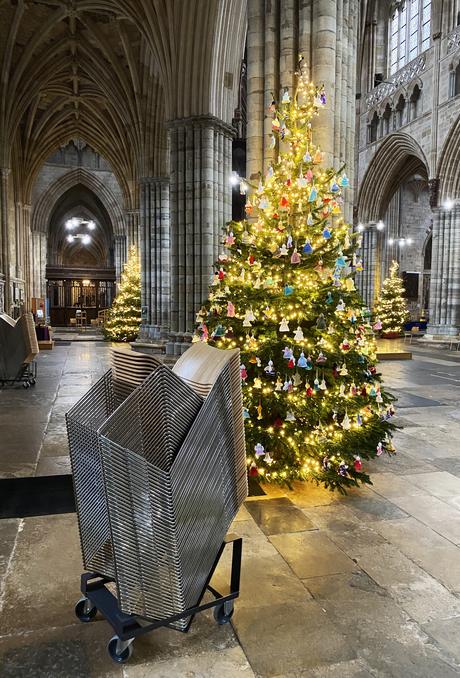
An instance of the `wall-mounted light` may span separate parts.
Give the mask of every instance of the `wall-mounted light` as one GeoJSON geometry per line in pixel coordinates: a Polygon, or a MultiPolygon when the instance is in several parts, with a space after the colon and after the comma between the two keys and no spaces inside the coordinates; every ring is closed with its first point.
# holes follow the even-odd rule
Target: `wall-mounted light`
{"type": "Polygon", "coordinates": [[[240,182],[240,178],[237,172],[235,171],[233,171],[230,176],[230,178],[229,180],[231,185],[234,186],[238,185],[240,182]]]}
{"type": "Polygon", "coordinates": [[[379,220],[376,225],[377,230],[380,231],[384,230],[385,226],[384,222],[381,220],[379,220]]]}
{"type": "Polygon", "coordinates": [[[454,206],[454,202],[453,200],[448,198],[449,199],[444,200],[444,201],[442,204],[443,208],[446,210],[452,210],[454,206]]]}
{"type": "Polygon", "coordinates": [[[363,224],[360,221],[357,225],[357,231],[361,233],[363,232],[365,228],[363,224]]]}
{"type": "Polygon", "coordinates": [[[390,245],[390,246],[394,245],[394,240],[393,238],[389,238],[388,241],[388,245],[390,245]]]}

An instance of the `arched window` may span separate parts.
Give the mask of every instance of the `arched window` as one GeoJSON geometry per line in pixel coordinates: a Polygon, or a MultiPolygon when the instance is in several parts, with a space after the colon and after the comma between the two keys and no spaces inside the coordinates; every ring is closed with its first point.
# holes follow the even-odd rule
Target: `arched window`
{"type": "Polygon", "coordinates": [[[403,95],[401,94],[398,100],[396,107],[396,115],[397,127],[404,125],[406,121],[405,118],[405,113],[406,101],[403,95]]]}
{"type": "Polygon", "coordinates": [[[410,97],[410,119],[415,120],[420,113],[421,104],[420,102],[421,92],[420,88],[418,84],[416,84],[410,97]]]}
{"type": "Polygon", "coordinates": [[[369,142],[375,142],[377,139],[379,122],[379,118],[377,112],[374,112],[374,114],[369,125],[369,142]]]}
{"type": "Polygon", "coordinates": [[[394,3],[390,19],[390,47],[389,64],[390,74],[394,73],[422,52],[429,48],[431,35],[431,0],[403,0],[394,3]]]}
{"type": "Polygon", "coordinates": [[[392,118],[393,112],[390,105],[387,102],[382,118],[382,134],[384,135],[389,134],[392,130],[392,118]]]}

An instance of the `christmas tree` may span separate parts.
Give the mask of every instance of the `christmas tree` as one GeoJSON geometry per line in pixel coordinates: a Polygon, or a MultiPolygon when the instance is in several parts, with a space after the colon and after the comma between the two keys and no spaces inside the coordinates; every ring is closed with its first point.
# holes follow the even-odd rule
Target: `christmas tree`
{"type": "Polygon", "coordinates": [[[410,318],[406,301],[404,297],[404,285],[402,280],[398,274],[399,268],[398,262],[393,261],[390,267],[390,276],[384,280],[379,300],[374,308],[375,321],[374,330],[380,330],[383,336],[400,336],[404,323],[410,318]]]}
{"type": "Polygon", "coordinates": [[[376,354],[369,310],[364,308],[354,286],[354,273],[363,269],[356,252],[359,238],[341,217],[342,191],[349,183],[343,170],[322,169],[323,153],[313,142],[311,120],[327,102],[324,90],[313,85],[300,73],[295,94],[292,98],[286,90],[278,107],[274,101],[270,107],[273,131],[272,145],[280,144],[280,155],[255,187],[241,180],[241,191],[246,194],[246,213],[250,219],[229,224],[224,242],[226,250],[220,257],[213,272],[209,299],[197,315],[198,328],[194,340],[206,341],[221,348],[240,347],[248,470],[250,475],[266,482],[288,483],[293,479],[313,480],[330,488],[345,491],[347,487],[370,482],[363,461],[394,450],[391,442],[393,397],[383,391],[375,366],[376,354]]]}
{"type": "Polygon", "coordinates": [[[121,341],[125,342],[134,341],[138,333],[141,320],[140,264],[136,248],[134,246],[130,248],[127,261],[122,272],[117,295],[109,312],[103,330],[106,339],[114,341],[121,341]]]}

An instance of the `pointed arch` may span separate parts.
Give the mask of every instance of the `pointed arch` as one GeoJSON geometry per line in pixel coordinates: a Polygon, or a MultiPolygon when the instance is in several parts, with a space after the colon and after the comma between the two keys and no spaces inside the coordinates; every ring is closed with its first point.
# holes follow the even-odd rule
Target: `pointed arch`
{"type": "Polygon", "coordinates": [[[41,196],[34,207],[32,215],[31,231],[37,231],[46,232],[54,206],[61,196],[71,188],[77,184],[81,184],[94,192],[101,201],[105,208],[111,220],[114,233],[115,236],[126,235],[126,224],[122,210],[115,196],[109,188],[99,179],[89,171],[83,168],[77,168],[63,175],[48,188],[41,196]]]}
{"type": "Polygon", "coordinates": [[[424,152],[416,141],[408,135],[403,133],[395,133],[386,138],[380,146],[371,161],[362,181],[358,198],[358,212],[360,221],[367,222],[377,221],[383,217],[396,187],[408,176],[416,171],[420,172],[420,164],[424,167],[427,180],[429,175],[428,164],[424,152]]]}
{"type": "Polygon", "coordinates": [[[447,199],[453,199],[460,198],[460,146],[459,142],[460,126],[460,115],[446,139],[443,147],[438,166],[437,176],[439,179],[439,198],[440,202],[447,199]]]}

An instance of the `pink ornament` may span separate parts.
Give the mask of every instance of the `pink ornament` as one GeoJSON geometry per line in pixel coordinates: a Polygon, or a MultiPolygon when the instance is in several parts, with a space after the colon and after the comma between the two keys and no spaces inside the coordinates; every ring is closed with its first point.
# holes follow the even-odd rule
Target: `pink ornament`
{"type": "Polygon", "coordinates": [[[301,260],[301,257],[296,248],[295,248],[293,253],[291,257],[291,263],[294,264],[299,264],[301,260]]]}
{"type": "Polygon", "coordinates": [[[227,316],[230,317],[235,317],[235,308],[232,302],[229,301],[227,305],[227,316]]]}
{"type": "Polygon", "coordinates": [[[360,457],[356,455],[354,463],[354,467],[355,471],[359,471],[358,472],[362,470],[362,462],[360,457]]]}

